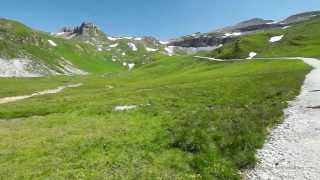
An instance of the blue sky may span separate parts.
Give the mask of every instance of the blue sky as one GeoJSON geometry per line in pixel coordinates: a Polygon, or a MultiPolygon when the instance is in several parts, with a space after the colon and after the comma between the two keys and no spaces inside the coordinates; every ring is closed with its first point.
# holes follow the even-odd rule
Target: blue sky
{"type": "Polygon", "coordinates": [[[1,0],[0,13],[0,17],[8,18],[18,20],[34,28],[46,31],[56,31],[66,25],[76,25],[84,21],[90,21],[95,23],[101,27],[107,33],[113,35],[136,35],[134,36],[149,35],[162,39],[166,39],[196,32],[204,32],[228,25],[231,25],[240,21],[255,17],[279,20],[289,15],[300,12],[312,10],[320,10],[320,0],[1,0]]]}

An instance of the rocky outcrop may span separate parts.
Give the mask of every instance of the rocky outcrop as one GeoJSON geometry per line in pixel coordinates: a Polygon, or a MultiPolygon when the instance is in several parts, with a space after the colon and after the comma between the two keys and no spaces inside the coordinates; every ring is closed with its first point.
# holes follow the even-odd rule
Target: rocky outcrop
{"type": "Polygon", "coordinates": [[[56,33],[59,35],[59,34],[67,36],[73,35],[76,36],[84,35],[88,35],[90,32],[99,30],[98,26],[97,26],[93,23],[87,22],[83,22],[80,26],[70,27],[63,27],[60,32],[56,33]]]}
{"type": "Polygon", "coordinates": [[[201,47],[214,46],[225,43],[226,42],[229,40],[231,40],[231,38],[223,38],[222,35],[218,34],[201,34],[196,37],[194,36],[185,36],[179,39],[172,40],[169,45],[173,46],[188,47],[201,47]]]}
{"type": "Polygon", "coordinates": [[[110,41],[107,35],[102,31],[101,31],[99,27],[93,23],[89,22],[84,22],[80,24],[82,25],[71,27],[66,27],[62,28],[60,32],[56,33],[54,33],[54,35],[68,39],[75,39],[92,45],[97,47],[97,49],[102,49],[103,44],[109,43],[110,41]]]}

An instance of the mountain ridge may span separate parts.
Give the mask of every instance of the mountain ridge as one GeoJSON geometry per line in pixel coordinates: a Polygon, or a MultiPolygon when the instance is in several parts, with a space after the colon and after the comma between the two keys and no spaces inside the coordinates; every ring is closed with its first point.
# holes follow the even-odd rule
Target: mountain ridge
{"type": "MultiPolygon", "coordinates": [[[[272,30],[280,30],[306,21],[316,17],[320,16],[320,11],[313,11],[293,15],[280,22],[276,22],[259,18],[254,18],[237,23],[236,25],[223,28],[207,33],[196,33],[171,40],[168,42],[161,41],[153,37],[141,37],[111,36],[104,32],[95,24],[91,22],[84,22],[77,26],[67,26],[55,33],[48,33],[33,29],[19,22],[5,19],[0,19],[0,56],[3,67],[8,67],[22,69],[21,74],[26,74],[26,71],[34,71],[35,75],[50,75],[67,75],[114,71],[125,70],[130,70],[153,62],[157,56],[190,55],[205,52],[213,52],[209,55],[215,55],[217,49],[222,52],[225,44],[230,44],[241,37],[260,32],[272,30]],[[19,63],[18,67],[13,65],[10,61],[19,63]],[[47,69],[47,72],[42,71],[41,68],[47,69]]],[[[5,70],[1,70],[0,76],[8,76],[5,70]]],[[[230,56],[220,55],[217,57],[228,57],[230,56]]],[[[240,57],[245,57],[243,53],[240,57]]]]}
{"type": "Polygon", "coordinates": [[[279,22],[275,22],[274,20],[267,20],[259,18],[255,18],[243,21],[235,25],[217,29],[206,33],[199,33],[195,36],[191,35],[187,35],[170,40],[170,45],[174,46],[191,47],[200,47],[217,46],[222,43],[222,44],[230,41],[231,40],[235,39],[239,36],[257,32],[260,31],[277,28],[282,28],[293,24],[302,22],[310,19],[316,16],[320,16],[320,11],[312,11],[310,12],[306,12],[297,14],[290,16],[283,20],[279,22]]]}

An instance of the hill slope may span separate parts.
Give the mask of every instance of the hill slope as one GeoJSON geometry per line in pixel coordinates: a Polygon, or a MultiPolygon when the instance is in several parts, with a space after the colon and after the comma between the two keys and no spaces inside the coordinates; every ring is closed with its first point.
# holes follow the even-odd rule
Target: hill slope
{"type": "Polygon", "coordinates": [[[198,48],[198,51],[204,51],[202,50],[210,51],[210,47],[219,47],[224,44],[227,44],[236,40],[243,36],[247,36],[261,32],[268,31],[285,29],[290,26],[294,27],[298,24],[305,22],[320,16],[320,11],[314,11],[312,12],[308,12],[294,15],[289,17],[283,21],[277,22],[270,20],[266,20],[258,18],[254,18],[246,21],[241,22],[233,26],[222,28],[211,32],[205,33],[197,33],[193,34],[174,39],[170,43],[170,45],[187,48],[198,48]]]}
{"type": "Polygon", "coordinates": [[[52,36],[50,34],[34,30],[18,22],[4,19],[0,19],[0,57],[9,64],[11,59],[20,59],[24,63],[28,64],[29,72],[41,75],[52,74],[82,74],[86,72],[94,72],[115,71],[120,67],[108,60],[108,54],[98,53],[94,47],[90,45],[76,41],[66,40],[52,36]],[[37,67],[33,64],[39,65],[37,67]]]}
{"type": "Polygon", "coordinates": [[[172,52],[168,52],[166,44],[151,37],[136,38],[130,37],[114,37],[108,36],[104,33],[95,25],[91,23],[83,23],[81,26],[73,28],[64,28],[62,32],[56,33],[47,33],[35,30],[15,21],[4,19],[0,19],[0,76],[36,76],[66,74],[81,74],[94,73],[113,72],[131,68],[152,62],[155,56],[161,54],[167,54],[171,56],[172,52]]]}
{"type": "Polygon", "coordinates": [[[157,178],[170,179],[240,179],[239,170],[253,166],[255,162],[254,151],[262,145],[268,128],[281,120],[282,109],[286,107],[286,101],[291,99],[298,93],[305,74],[309,71],[309,67],[300,61],[260,61],[216,64],[204,61],[198,62],[186,57],[167,57],[163,56],[150,64],[129,72],[123,72],[115,76],[102,76],[92,75],[76,77],[52,77],[33,80],[25,79],[0,79],[0,84],[10,84],[4,89],[0,89],[0,96],[26,95],[32,92],[72,83],[82,83],[83,86],[66,90],[61,93],[35,97],[21,101],[0,105],[0,166],[0,178],[19,179],[23,178],[86,179],[153,179],[157,178]]]}
{"type": "Polygon", "coordinates": [[[237,58],[245,58],[249,57],[249,53],[252,52],[258,53],[256,57],[300,57],[298,56],[307,57],[320,57],[320,54],[318,50],[320,48],[320,44],[319,42],[320,36],[318,32],[320,31],[320,17],[315,17],[311,19],[291,26],[288,26],[284,28],[269,30],[258,32],[254,34],[246,35],[239,37],[230,42],[226,43],[220,48],[213,51],[209,53],[203,53],[202,55],[218,58],[226,59],[237,58]]]}
{"type": "MultiPolygon", "coordinates": [[[[51,34],[34,30],[18,22],[2,19],[0,23],[0,76],[36,76],[62,74],[88,74],[84,76],[51,76],[32,78],[0,78],[0,102],[5,102],[0,105],[0,179],[106,179],[220,179],[224,180],[241,179],[242,171],[255,165],[255,153],[263,144],[269,129],[282,120],[284,108],[298,93],[306,75],[311,68],[299,60],[246,60],[223,62],[200,61],[190,56],[167,56],[173,54],[174,47],[150,37],[112,37],[100,31],[98,27],[91,23],[85,23],[77,27],[65,28],[60,32],[51,34]],[[59,89],[59,87],[69,87],[55,94],[46,94],[48,89],[59,89]],[[17,96],[30,97],[13,102],[2,101],[17,96]]],[[[289,26],[260,19],[253,19],[217,32],[223,39],[222,45],[209,52],[202,52],[198,55],[220,58],[247,58],[251,52],[256,52],[258,57],[297,56],[319,56],[318,38],[319,18],[309,14],[303,14],[303,21],[296,22],[299,16],[290,19],[295,22],[289,26]],[[250,33],[237,32],[241,29],[250,31],[250,33]]],[[[217,43],[200,34],[195,34],[187,37],[192,41],[201,39],[200,44],[204,42],[217,43]]],[[[185,54],[184,48],[176,48],[185,54]]]]}

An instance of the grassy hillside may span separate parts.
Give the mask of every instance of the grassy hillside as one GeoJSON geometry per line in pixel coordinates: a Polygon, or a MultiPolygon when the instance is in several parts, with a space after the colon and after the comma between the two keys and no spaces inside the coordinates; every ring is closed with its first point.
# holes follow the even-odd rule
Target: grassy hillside
{"type": "Polygon", "coordinates": [[[302,56],[307,57],[320,57],[320,50],[319,52],[320,44],[319,40],[320,38],[320,34],[318,33],[320,30],[320,18],[317,17],[310,20],[297,24],[293,25],[286,29],[277,29],[260,32],[253,34],[243,36],[232,42],[227,43],[221,48],[211,52],[202,54],[218,58],[228,59],[233,58],[246,58],[250,52],[257,52],[257,57],[298,57],[302,56]],[[284,35],[284,37],[281,41],[273,43],[269,42],[270,38],[278,35],[284,35]]]}
{"type": "Polygon", "coordinates": [[[75,66],[88,72],[96,73],[103,72],[112,72],[120,70],[121,66],[111,61],[111,54],[109,53],[98,52],[95,46],[78,41],[70,40],[54,37],[47,33],[36,31],[18,22],[5,19],[0,19],[0,57],[8,59],[19,58],[26,58],[41,62],[42,63],[47,65],[53,69],[59,72],[56,66],[61,66],[59,63],[64,60],[67,60],[74,64],[75,66]],[[58,45],[55,47],[49,44],[48,40],[51,40],[58,45]]]}
{"type": "Polygon", "coordinates": [[[91,73],[117,72],[129,68],[123,66],[123,63],[134,63],[136,68],[143,64],[147,64],[155,60],[154,56],[163,55],[167,53],[165,50],[166,45],[161,44],[159,41],[151,37],[136,38],[132,37],[109,37],[101,31],[97,29],[91,30],[89,29],[87,33],[83,35],[76,36],[72,38],[64,38],[56,35],[43,32],[32,29],[19,22],[6,19],[0,19],[0,58],[8,59],[23,58],[34,60],[35,62],[39,62],[58,72],[62,72],[58,67],[64,68],[60,63],[66,61],[70,62],[78,68],[91,73]],[[55,42],[56,46],[53,46],[49,41],[55,42]],[[135,46],[136,50],[132,47],[128,46],[131,44],[135,46]],[[112,38],[115,40],[110,40],[112,38]]]}
{"type": "Polygon", "coordinates": [[[223,63],[217,64],[205,61],[197,62],[190,58],[157,56],[154,62],[131,72],[123,72],[116,74],[67,77],[55,77],[35,79],[0,79],[0,83],[11,84],[5,88],[0,88],[0,97],[11,95],[21,95],[67,83],[83,83],[83,87],[68,89],[59,94],[41,96],[13,103],[0,105],[0,179],[158,179],[240,179],[239,170],[253,166],[255,162],[254,154],[256,149],[262,146],[268,128],[280,121],[283,115],[282,110],[287,106],[286,102],[297,95],[304,78],[310,67],[297,60],[283,61],[273,60],[245,61],[234,63],[223,63]],[[122,105],[137,105],[136,109],[117,113],[114,108],[122,105]]]}

